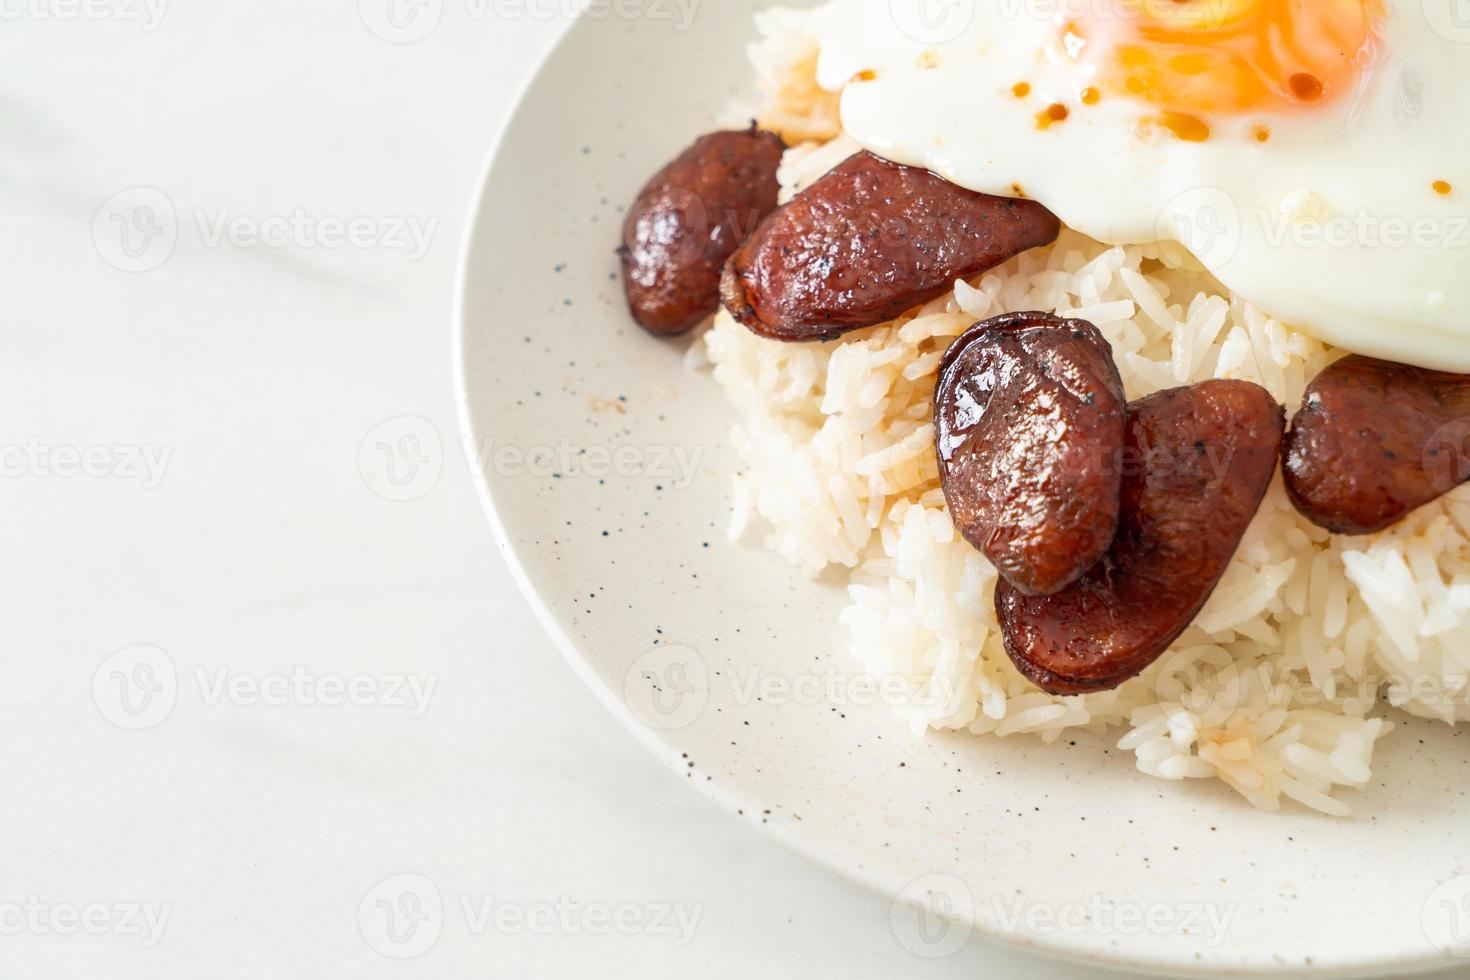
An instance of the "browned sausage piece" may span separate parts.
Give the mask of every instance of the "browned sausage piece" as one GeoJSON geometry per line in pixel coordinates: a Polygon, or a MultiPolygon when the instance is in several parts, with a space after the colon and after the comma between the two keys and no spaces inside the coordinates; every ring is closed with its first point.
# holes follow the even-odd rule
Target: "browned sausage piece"
{"type": "Polygon", "coordinates": [[[974,276],[1030,248],[1052,243],[1060,232],[1058,219],[1036,202],[989,196],[968,191],[926,170],[899,165],[864,152],[848,159],[763,221],[726,267],[722,288],[723,303],[733,316],[759,335],[786,341],[821,340],[886,321],[951,289],[956,279],[974,276]]]}
{"type": "Polygon", "coordinates": [[[1263,388],[1246,381],[1210,381],[1193,387],[1164,391],[1129,405],[1118,535],[1105,558],[1071,587],[1051,597],[1026,597],[1002,581],[997,585],[996,606],[1007,652],[1019,670],[1046,692],[1062,695],[1112,689],[1144,670],[1190,625],[1217,585],[1271,482],[1284,429],[1284,411],[1263,388]]]}
{"type": "Polygon", "coordinates": [[[964,538],[985,554],[1010,585],[1024,595],[1051,595],[1071,584],[1105,555],[1117,530],[1126,396],[1107,341],[1091,323],[1032,312],[1008,314],[975,325],[951,345],[942,362],[935,394],[935,419],[940,473],[952,520],[964,538]]]}
{"type": "Polygon", "coordinates": [[[1470,376],[1428,370],[1356,355],[1334,363],[1312,381],[1285,443],[1283,463],[1287,489],[1298,510],[1314,523],[1338,534],[1365,534],[1379,531],[1470,479],[1470,464],[1464,451],[1470,431],[1470,376]]]}
{"type": "Polygon", "coordinates": [[[625,220],[621,253],[628,303],[634,318],[647,330],[662,337],[686,333],[719,308],[720,275],[726,260],[763,217],[776,208],[779,186],[776,175],[785,146],[777,135],[752,128],[748,130],[719,132],[703,136],[649,181],[625,220]]]}

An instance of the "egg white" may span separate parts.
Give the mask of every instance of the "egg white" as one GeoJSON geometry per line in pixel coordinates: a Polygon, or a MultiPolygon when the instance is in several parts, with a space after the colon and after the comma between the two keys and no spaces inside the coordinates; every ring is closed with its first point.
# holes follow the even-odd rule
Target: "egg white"
{"type": "Polygon", "coordinates": [[[843,127],[863,146],[891,160],[927,168],[977,192],[1037,199],[1073,228],[1109,244],[1138,244],[1167,239],[1186,245],[1223,284],[1271,314],[1347,350],[1432,368],[1470,373],[1470,139],[1464,108],[1470,88],[1470,48],[1430,22],[1417,3],[1389,0],[1380,61],[1365,74],[1361,91],[1309,111],[1212,119],[1209,140],[1189,143],[1142,122],[1151,110],[1136,100],[1107,92],[1095,106],[1080,103],[1091,69],[1065,55],[1058,44],[1059,6],[1052,0],[834,0],[814,14],[810,27],[821,48],[817,79],[824,88],[840,92],[843,127]],[[1066,121],[1040,129],[1037,115],[1054,102],[1070,108],[1066,121]],[[1269,126],[1268,143],[1251,136],[1256,125],[1269,126]],[[1018,81],[1030,85],[1024,98],[1012,93],[1018,81]],[[1451,194],[1436,193],[1435,181],[1448,182],[1451,194]]]}

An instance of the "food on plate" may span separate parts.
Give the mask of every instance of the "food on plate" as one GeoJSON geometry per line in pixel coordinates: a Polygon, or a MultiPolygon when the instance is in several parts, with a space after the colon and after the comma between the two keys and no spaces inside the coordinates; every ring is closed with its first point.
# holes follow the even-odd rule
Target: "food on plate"
{"type": "Polygon", "coordinates": [[[1051,595],[1072,584],[1102,558],[1112,544],[1118,521],[1126,397],[1108,342],[1092,324],[1029,311],[979,322],[950,346],[938,369],[934,421],[941,480],[949,512],[958,531],[986,556],[1009,585],[1022,595],[1051,595]]]}
{"type": "Polygon", "coordinates": [[[1023,5],[982,2],[934,4],[918,0],[836,0],[811,13],[800,28],[815,49],[815,85],[840,95],[841,128],[858,144],[899,163],[928,168],[974,191],[1009,196],[1017,184],[1074,230],[1112,244],[1177,241],[1234,293],[1326,342],[1357,353],[1443,370],[1470,371],[1470,232],[1464,222],[1470,185],[1470,132],[1451,93],[1470,90],[1470,62],[1464,45],[1446,41],[1447,13],[1436,20],[1420,0],[1248,0],[1139,3],[1132,0],[1085,0],[1023,5]]]}
{"type": "Polygon", "coordinates": [[[1470,376],[1435,371],[1354,355],[1333,364],[1312,381],[1286,440],[1283,464],[1287,489],[1295,506],[1312,522],[1335,533],[1359,535],[1374,533],[1395,524],[1411,511],[1432,502],[1470,478],[1466,449],[1470,442],[1470,376]]]}
{"type": "Polygon", "coordinates": [[[970,192],[924,169],[902,166],[863,151],[846,160],[764,220],[732,256],[724,273],[722,292],[725,308],[739,321],[761,336],[788,341],[823,340],[886,321],[951,289],[956,278],[975,276],[1030,248],[1051,243],[1060,231],[1057,219],[1037,203],[970,192]]]}
{"type": "MultiPolygon", "coordinates": [[[[928,8],[924,0],[834,0],[811,11],[766,10],[751,55],[765,103],[744,114],[789,142],[775,170],[778,208],[732,243],[720,288],[724,305],[688,353],[708,367],[738,414],[732,539],[755,539],[805,573],[846,579],[847,663],[903,693],[894,707],[917,736],[936,729],[1054,741],[1079,731],[1109,734],[1144,773],[1166,780],[1218,779],[1264,810],[1292,801],[1331,815],[1349,814],[1346,791],[1370,787],[1377,741],[1393,731],[1385,706],[1454,725],[1470,719],[1470,473],[1466,449],[1470,362],[1470,225],[1470,142],[1450,93],[1470,85],[1470,60],[1409,0],[1251,0],[1067,7],[1070,16],[991,3],[928,8]]],[[[699,310],[711,310],[709,266],[702,267],[699,310]]]]}
{"type": "Polygon", "coordinates": [[[996,604],[1007,653],[1020,671],[1048,693],[1066,695],[1113,688],[1148,667],[1193,622],[1229,565],[1273,478],[1285,423],[1284,411],[1264,388],[1247,381],[1214,380],[1159,392],[1129,405],[1118,533],[1107,555],[1076,583],[1055,595],[1027,596],[1003,580],[997,587],[996,604]]]}
{"type": "Polygon", "coordinates": [[[776,173],[785,145],[777,135],[751,127],[747,130],[717,132],[703,136],[660,171],[641,190],[625,221],[621,253],[628,303],[636,321],[655,335],[672,336],[687,332],[709,317],[718,307],[720,274],[726,260],[761,218],[776,207],[779,187],[776,173]]]}

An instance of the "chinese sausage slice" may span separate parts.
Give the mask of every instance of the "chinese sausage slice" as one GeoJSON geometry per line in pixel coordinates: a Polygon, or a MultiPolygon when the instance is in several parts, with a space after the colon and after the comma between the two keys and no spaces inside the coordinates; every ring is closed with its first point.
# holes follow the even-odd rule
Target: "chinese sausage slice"
{"type": "Polygon", "coordinates": [[[1109,343],[1091,323],[1037,312],[1007,314],[975,325],[952,344],[942,361],[935,393],[935,421],[939,468],[950,515],[961,536],[986,555],[1006,582],[1023,595],[1049,595],[1067,587],[1101,559],[1111,545],[1117,528],[1120,494],[1120,459],[1125,433],[1125,396],[1109,343]]]}
{"type": "Polygon", "coordinates": [[[784,341],[829,340],[851,330],[880,324],[951,290],[956,279],[974,276],[1028,249],[1053,242],[1061,231],[1058,219],[1036,202],[978,194],[960,187],[927,170],[896,164],[862,151],[842,163],[762,221],[725,267],[721,287],[725,308],[757,335],[784,341]]]}
{"type": "Polygon", "coordinates": [[[748,130],[715,132],[701,137],[649,180],[641,190],[624,223],[621,256],[627,301],[633,317],[644,329],[658,336],[676,336],[692,329],[719,309],[721,271],[730,255],[758,222],[776,207],[779,190],[777,172],[785,146],[778,136],[752,127],[748,130]]]}
{"type": "Polygon", "coordinates": [[[1297,509],[1312,522],[1332,532],[1353,535],[1373,533],[1395,523],[1416,508],[1432,502],[1470,478],[1466,447],[1470,440],[1470,376],[1434,371],[1352,354],[1330,366],[1312,381],[1284,446],[1283,465],[1287,490],[1297,509]]]}
{"type": "Polygon", "coordinates": [[[996,588],[996,609],[1008,655],[1024,675],[1050,694],[1067,695],[1114,688],[1144,670],[1190,625],[1218,584],[1271,483],[1284,430],[1284,411],[1261,386],[1239,381],[1210,381],[1191,387],[1162,391],[1128,406],[1118,530],[1112,545],[1099,563],[1066,589],[1049,596],[1026,596],[1003,580],[996,588]]]}

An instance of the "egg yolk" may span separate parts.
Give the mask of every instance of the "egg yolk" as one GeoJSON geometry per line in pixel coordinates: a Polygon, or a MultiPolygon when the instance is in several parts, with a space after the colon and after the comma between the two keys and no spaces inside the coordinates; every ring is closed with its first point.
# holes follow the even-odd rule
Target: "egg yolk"
{"type": "Polygon", "coordinates": [[[1109,90],[1139,98],[1168,111],[1185,114],[1227,114],[1312,108],[1336,100],[1355,88],[1360,74],[1370,69],[1378,42],[1378,26],[1383,17],[1382,0],[1144,0],[1095,11],[1064,25],[1063,46],[1073,58],[1095,64],[1098,80],[1109,90]]]}

